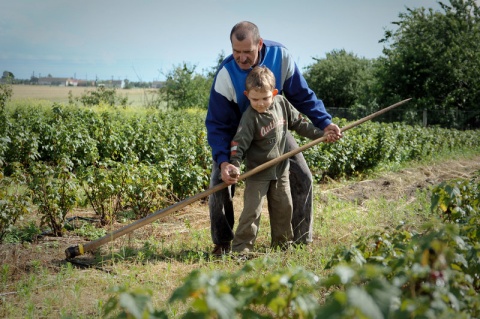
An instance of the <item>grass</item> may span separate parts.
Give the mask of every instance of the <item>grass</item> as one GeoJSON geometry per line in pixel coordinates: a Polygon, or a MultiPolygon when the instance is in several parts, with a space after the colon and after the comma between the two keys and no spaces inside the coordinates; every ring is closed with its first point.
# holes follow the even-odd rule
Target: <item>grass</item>
{"type": "MultiPolygon", "coordinates": [[[[29,105],[33,102],[37,103],[40,101],[47,101],[51,104],[53,102],[61,104],[68,104],[70,91],[73,98],[79,98],[88,91],[97,90],[93,87],[72,87],[29,85],[12,85],[13,94],[12,98],[12,102],[23,102],[28,101],[29,105]]],[[[128,98],[128,104],[133,107],[144,106],[152,99],[152,94],[157,90],[149,89],[133,88],[135,89],[116,89],[119,96],[128,98]]]]}
{"type": "MultiPolygon", "coordinates": [[[[208,253],[212,249],[207,204],[200,202],[191,205],[179,212],[172,214],[103,246],[92,254],[76,257],[76,264],[65,261],[64,249],[86,241],[86,234],[101,236],[101,232],[95,233],[90,224],[81,231],[71,231],[63,238],[44,238],[32,243],[0,244],[0,318],[103,318],[102,310],[114,287],[140,288],[152,290],[155,309],[166,309],[172,318],[178,317],[186,309],[186,305],[167,302],[173,291],[182,284],[185,277],[195,269],[207,272],[216,271],[231,273],[238,271],[245,264],[229,256],[218,259],[212,258],[208,253]]],[[[446,178],[462,175],[460,166],[454,166],[446,161],[450,159],[479,162],[478,153],[463,153],[461,158],[455,154],[447,154],[427,162],[411,163],[407,166],[385,166],[355,179],[336,181],[315,185],[314,242],[307,247],[280,252],[270,250],[268,214],[264,211],[256,244],[257,258],[268,257],[271,264],[271,271],[282,268],[300,266],[322,277],[327,274],[325,267],[337,247],[353,245],[358,238],[368,236],[405,222],[412,227],[417,227],[430,217],[429,188],[436,183],[436,171],[447,174],[446,178]],[[427,183],[425,179],[433,179],[433,183],[427,183]]],[[[239,186],[234,202],[238,219],[242,206],[243,186],[239,186]]],[[[133,222],[126,217],[121,223],[108,226],[104,230],[109,232],[133,222]]],[[[35,232],[35,228],[30,223],[39,217],[33,215],[25,221],[25,232],[35,232]]],[[[319,300],[324,300],[324,291],[318,291],[315,297],[319,300]]],[[[82,214],[89,216],[89,212],[74,211],[71,215],[82,214]]]]}

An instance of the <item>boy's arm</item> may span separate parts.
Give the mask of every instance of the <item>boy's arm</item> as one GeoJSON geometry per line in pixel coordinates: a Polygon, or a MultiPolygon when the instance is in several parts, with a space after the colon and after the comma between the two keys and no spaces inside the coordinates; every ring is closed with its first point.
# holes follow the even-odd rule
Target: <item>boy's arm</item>
{"type": "Polygon", "coordinates": [[[302,116],[293,106],[288,100],[284,99],[282,102],[288,118],[288,129],[295,131],[300,135],[312,139],[316,139],[321,137],[324,135],[324,131],[319,129],[315,126],[307,119],[302,116]]]}
{"type": "Polygon", "coordinates": [[[251,117],[252,113],[247,110],[243,115],[241,119],[236,133],[231,143],[230,156],[230,163],[239,168],[253,139],[254,133],[254,119],[251,117]]]}
{"type": "Polygon", "coordinates": [[[230,179],[234,179],[236,183],[240,174],[240,166],[251,143],[253,139],[254,133],[254,129],[253,120],[249,120],[249,113],[247,110],[243,115],[237,130],[237,132],[233,138],[231,143],[230,156],[230,163],[224,166],[222,165],[222,171],[227,170],[230,179]]]}

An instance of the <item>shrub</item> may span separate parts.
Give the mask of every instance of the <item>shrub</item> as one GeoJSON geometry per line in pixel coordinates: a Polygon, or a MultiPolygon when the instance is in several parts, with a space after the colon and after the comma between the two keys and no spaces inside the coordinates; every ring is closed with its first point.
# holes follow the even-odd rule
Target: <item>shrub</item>
{"type": "Polygon", "coordinates": [[[116,168],[116,163],[112,161],[98,163],[97,165],[80,168],[78,174],[81,186],[84,190],[88,200],[95,213],[99,216],[101,225],[106,225],[112,223],[116,220],[116,216],[121,208],[121,192],[122,186],[121,181],[112,167],[116,168]]]}
{"type": "Polygon", "coordinates": [[[71,171],[72,163],[67,160],[63,160],[58,166],[53,167],[41,162],[36,162],[31,169],[32,179],[30,185],[33,195],[33,202],[38,206],[38,212],[41,216],[41,226],[49,226],[53,236],[62,236],[64,232],[64,224],[67,213],[74,207],[76,203],[78,186],[75,175],[71,171]]]}
{"type": "Polygon", "coordinates": [[[31,212],[32,208],[32,194],[28,188],[27,178],[25,173],[19,163],[14,163],[11,165],[13,168],[13,174],[7,178],[0,170],[0,243],[2,242],[6,234],[12,230],[16,222],[23,219],[23,217],[31,212]]]}

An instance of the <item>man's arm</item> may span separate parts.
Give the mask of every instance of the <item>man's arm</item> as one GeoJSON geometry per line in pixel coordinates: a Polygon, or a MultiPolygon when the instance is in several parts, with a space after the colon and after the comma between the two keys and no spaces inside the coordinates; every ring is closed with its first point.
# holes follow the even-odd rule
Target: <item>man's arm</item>
{"type": "Polygon", "coordinates": [[[332,122],[332,117],[326,110],[322,100],[318,99],[315,93],[309,88],[307,82],[292,59],[290,55],[288,55],[289,63],[294,63],[293,74],[284,81],[284,95],[297,110],[308,117],[313,124],[324,131],[324,133],[327,137],[327,142],[335,142],[343,136],[338,126],[332,122]]]}
{"type": "Polygon", "coordinates": [[[284,85],[283,92],[285,96],[299,112],[307,116],[311,120],[314,125],[323,130],[330,124],[332,123],[332,117],[326,110],[322,100],[319,100],[316,95],[308,86],[306,81],[295,64],[293,75],[285,80],[284,85]]]}
{"type": "Polygon", "coordinates": [[[228,99],[223,95],[217,92],[215,88],[217,79],[215,79],[211,89],[207,114],[205,122],[207,131],[207,139],[209,144],[212,149],[212,156],[214,161],[219,164],[223,162],[228,162],[230,154],[230,142],[235,134],[241,115],[236,104],[228,99]]]}

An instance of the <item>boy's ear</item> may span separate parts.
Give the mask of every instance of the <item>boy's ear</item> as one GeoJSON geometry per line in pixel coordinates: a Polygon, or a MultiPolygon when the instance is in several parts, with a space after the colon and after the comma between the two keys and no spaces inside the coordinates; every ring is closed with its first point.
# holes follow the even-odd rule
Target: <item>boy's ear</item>
{"type": "Polygon", "coordinates": [[[246,90],[242,93],[244,93],[244,95],[248,97],[248,92],[246,90]]]}
{"type": "Polygon", "coordinates": [[[274,89],[272,92],[273,96],[276,96],[278,93],[278,89],[274,89]]]}

